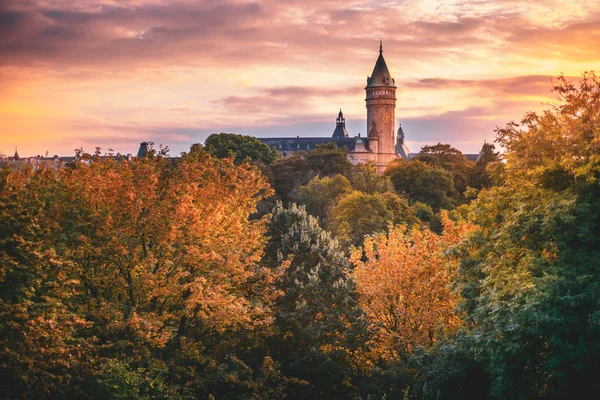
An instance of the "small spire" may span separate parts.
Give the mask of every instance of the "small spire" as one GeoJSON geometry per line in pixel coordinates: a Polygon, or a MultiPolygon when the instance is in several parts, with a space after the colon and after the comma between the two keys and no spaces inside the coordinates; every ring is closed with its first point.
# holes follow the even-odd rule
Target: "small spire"
{"type": "Polygon", "coordinates": [[[380,40],[380,46],[379,53],[382,54],[382,40],[380,40]]]}

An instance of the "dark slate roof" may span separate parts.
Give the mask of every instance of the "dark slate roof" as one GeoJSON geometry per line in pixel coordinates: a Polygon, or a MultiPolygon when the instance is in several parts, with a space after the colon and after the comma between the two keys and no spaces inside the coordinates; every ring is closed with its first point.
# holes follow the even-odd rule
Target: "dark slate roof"
{"type": "Polygon", "coordinates": [[[148,151],[148,143],[146,142],[141,142],[138,150],[137,157],[143,157],[148,151]]]}
{"type": "MultiPolygon", "coordinates": [[[[274,148],[278,151],[282,152],[291,151],[289,152],[300,151],[308,151],[314,149],[317,145],[327,143],[335,143],[338,148],[345,147],[349,152],[353,152],[354,146],[355,138],[345,137],[341,138],[335,137],[336,138],[320,137],[297,137],[295,138],[256,138],[260,141],[268,145],[269,147],[274,148]]],[[[368,146],[368,138],[362,138],[363,142],[368,146]]]]}
{"type": "Polygon", "coordinates": [[[345,127],[345,119],[343,115],[341,108],[340,111],[336,120],[336,127],[332,136],[334,138],[346,138],[349,136],[347,131],[345,127]]]}
{"type": "Polygon", "coordinates": [[[332,138],[346,138],[348,137],[348,133],[345,127],[346,126],[339,125],[339,123],[336,127],[332,136],[332,138]]]}
{"type": "Polygon", "coordinates": [[[367,78],[367,87],[389,86],[396,87],[394,79],[392,78],[382,54],[382,46],[380,42],[379,56],[377,60],[371,76],[367,78]]]}

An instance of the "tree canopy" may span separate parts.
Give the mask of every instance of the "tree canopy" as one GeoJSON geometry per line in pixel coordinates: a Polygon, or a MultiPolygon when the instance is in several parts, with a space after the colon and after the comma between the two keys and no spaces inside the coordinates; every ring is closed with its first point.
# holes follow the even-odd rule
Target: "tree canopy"
{"type": "Polygon", "coordinates": [[[219,158],[233,157],[235,165],[238,165],[245,161],[256,161],[265,165],[268,165],[279,158],[277,150],[269,148],[267,144],[263,143],[255,137],[243,135],[227,133],[221,133],[217,134],[212,134],[204,141],[205,150],[219,158]]]}

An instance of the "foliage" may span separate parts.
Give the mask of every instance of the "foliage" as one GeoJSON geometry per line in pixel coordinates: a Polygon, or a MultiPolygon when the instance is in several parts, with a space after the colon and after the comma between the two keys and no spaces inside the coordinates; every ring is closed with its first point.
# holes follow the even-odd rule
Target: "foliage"
{"type": "Polygon", "coordinates": [[[415,214],[417,218],[424,222],[429,222],[432,218],[434,215],[434,213],[431,207],[427,204],[420,202],[416,202],[412,204],[413,209],[415,210],[415,214]]]}
{"type": "Polygon", "coordinates": [[[397,192],[406,195],[411,202],[421,202],[429,205],[434,211],[439,212],[440,209],[452,209],[458,204],[459,195],[455,187],[452,173],[441,168],[435,167],[418,160],[403,161],[399,159],[389,164],[384,174],[389,177],[397,192]]]}
{"type": "Polygon", "coordinates": [[[364,315],[357,302],[354,282],[350,274],[350,265],[338,243],[325,231],[320,228],[316,219],[306,213],[305,208],[294,205],[289,209],[284,209],[280,203],[274,210],[268,232],[269,240],[263,260],[264,264],[283,272],[275,282],[275,287],[283,293],[275,302],[275,322],[278,332],[272,347],[277,352],[273,355],[282,365],[282,370],[287,376],[294,377],[306,382],[305,386],[298,385],[290,395],[299,398],[333,398],[348,397],[357,390],[356,383],[358,364],[366,333],[364,315]]]}
{"type": "Polygon", "coordinates": [[[334,144],[328,143],[317,146],[309,152],[297,152],[288,157],[278,160],[271,165],[267,172],[269,181],[275,191],[275,193],[285,206],[300,202],[300,188],[307,185],[314,177],[332,177],[339,174],[348,177],[351,171],[352,165],[348,160],[346,156],[346,150],[336,148],[334,144]]]}
{"type": "Polygon", "coordinates": [[[338,204],[332,209],[333,220],[330,227],[340,241],[346,244],[361,245],[366,235],[382,232],[386,229],[389,223],[399,224],[403,223],[410,225],[416,222],[415,213],[406,200],[393,193],[378,193],[370,194],[354,191],[340,200],[338,204]]]}
{"type": "Polygon", "coordinates": [[[424,146],[419,153],[414,159],[426,163],[431,166],[439,168],[451,173],[457,193],[462,194],[467,188],[470,171],[472,167],[472,162],[468,161],[466,157],[458,150],[447,144],[438,144],[430,146],[424,146]]]}
{"type": "Polygon", "coordinates": [[[369,194],[380,193],[393,192],[394,188],[388,177],[377,173],[377,172],[373,164],[361,164],[354,166],[351,176],[352,184],[352,189],[369,194]]]}
{"type": "Polygon", "coordinates": [[[296,203],[300,201],[300,188],[306,185],[314,177],[314,173],[309,170],[308,163],[306,159],[302,153],[295,153],[290,156],[276,161],[271,164],[267,172],[269,182],[274,190],[276,195],[283,204],[287,205],[292,203],[296,203]]]}
{"type": "Polygon", "coordinates": [[[220,133],[208,136],[204,143],[206,151],[219,158],[223,158],[232,157],[234,161],[235,165],[239,165],[243,162],[248,160],[255,161],[268,165],[280,158],[276,150],[269,148],[269,146],[254,137],[250,136],[227,133],[220,133]]]}
{"type": "MultiPolygon", "coordinates": [[[[168,364],[172,355],[192,351],[216,362],[233,348],[240,350],[254,335],[269,326],[270,271],[257,266],[262,254],[264,221],[248,221],[257,201],[267,190],[266,183],[257,171],[245,165],[235,167],[229,160],[216,160],[197,147],[174,164],[162,157],[151,154],[128,162],[94,157],[91,162],[81,161],[72,168],[28,170],[13,172],[3,171],[0,190],[1,223],[5,227],[0,234],[0,332],[2,391],[17,387],[37,397],[67,395],[71,384],[92,374],[103,357],[119,359],[126,353],[134,370],[159,350],[168,364]]],[[[203,389],[199,383],[195,389],[202,393],[203,389]]],[[[176,370],[182,364],[170,365],[176,370]]]]}
{"type": "Polygon", "coordinates": [[[494,182],[493,175],[489,175],[493,172],[488,170],[488,165],[496,163],[496,164],[500,163],[499,152],[494,152],[495,148],[493,144],[485,142],[480,153],[480,157],[470,171],[468,181],[470,187],[477,189],[490,188],[494,182]]]}
{"type": "Polygon", "coordinates": [[[472,207],[472,218],[482,229],[464,246],[469,255],[463,259],[459,276],[459,288],[464,299],[464,308],[473,327],[469,337],[475,358],[484,365],[491,378],[493,396],[499,398],[578,398],[581,394],[597,392],[600,348],[598,318],[600,307],[597,300],[600,278],[598,263],[600,256],[600,193],[598,182],[600,175],[600,159],[597,148],[600,141],[600,83],[594,73],[585,73],[579,85],[560,78],[555,90],[564,102],[541,114],[528,113],[519,125],[511,123],[498,131],[498,141],[506,149],[505,184],[482,192],[472,207]]]}
{"type": "Polygon", "coordinates": [[[372,339],[379,357],[386,359],[401,359],[420,346],[431,346],[447,333],[451,332],[461,325],[461,321],[455,310],[458,298],[450,289],[451,278],[458,266],[456,260],[448,258],[445,252],[460,241],[473,227],[466,223],[455,224],[443,213],[444,234],[440,236],[426,229],[413,228],[409,230],[403,225],[390,228],[388,233],[369,237],[365,240],[364,249],[353,250],[350,260],[355,266],[353,274],[357,284],[360,303],[377,332],[372,339]]]}
{"type": "Polygon", "coordinates": [[[339,174],[332,177],[326,177],[322,178],[316,177],[311,180],[307,185],[301,187],[300,197],[302,202],[305,206],[308,213],[316,217],[321,221],[325,221],[329,216],[332,208],[342,196],[351,192],[352,190],[350,183],[347,178],[339,174]]]}
{"type": "Polygon", "coordinates": [[[347,157],[347,150],[344,148],[337,148],[334,143],[326,143],[315,146],[315,148],[305,154],[309,170],[310,169],[315,174],[321,176],[331,176],[339,174],[346,176],[349,176],[352,169],[352,165],[347,157]]]}

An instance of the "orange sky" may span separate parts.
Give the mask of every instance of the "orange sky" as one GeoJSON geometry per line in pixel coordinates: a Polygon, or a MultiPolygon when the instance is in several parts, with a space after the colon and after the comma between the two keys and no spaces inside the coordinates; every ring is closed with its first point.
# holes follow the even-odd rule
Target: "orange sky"
{"type": "Polygon", "coordinates": [[[595,70],[600,61],[600,3],[596,0],[493,1],[477,0],[342,1],[334,0],[200,1],[126,0],[32,0],[12,1],[0,0],[0,152],[12,155],[17,144],[21,156],[50,154],[71,155],[76,147],[91,151],[97,146],[125,153],[136,153],[140,140],[166,144],[175,156],[214,132],[230,132],[265,136],[330,136],[340,107],[345,113],[349,134],[365,133],[366,119],[364,87],[378,55],[379,39],[383,39],[384,56],[398,86],[397,121],[402,123],[410,150],[417,152],[422,145],[445,141],[466,152],[477,152],[484,139],[493,140],[495,127],[520,118],[526,111],[543,109],[556,99],[551,92],[552,81],[562,73],[576,78],[585,70],[595,70]]]}

